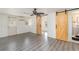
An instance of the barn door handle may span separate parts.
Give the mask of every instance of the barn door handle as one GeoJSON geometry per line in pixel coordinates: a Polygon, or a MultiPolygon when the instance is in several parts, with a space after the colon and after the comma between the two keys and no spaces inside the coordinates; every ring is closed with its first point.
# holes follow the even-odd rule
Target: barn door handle
{"type": "Polygon", "coordinates": [[[41,28],[41,23],[40,26],[41,28]]]}
{"type": "Polygon", "coordinates": [[[56,23],[56,27],[57,29],[57,25],[56,23]]]}

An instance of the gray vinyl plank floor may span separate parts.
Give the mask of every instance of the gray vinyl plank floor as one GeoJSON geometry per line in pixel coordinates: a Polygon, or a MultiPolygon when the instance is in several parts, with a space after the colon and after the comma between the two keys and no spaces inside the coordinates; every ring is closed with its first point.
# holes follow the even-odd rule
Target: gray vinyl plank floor
{"type": "Polygon", "coordinates": [[[0,39],[0,51],[79,51],[79,44],[77,43],[67,42],[59,40],[57,40],[54,38],[47,38],[41,35],[39,35],[32,33],[29,32],[29,33],[20,34],[7,37],[1,38],[0,39]]]}

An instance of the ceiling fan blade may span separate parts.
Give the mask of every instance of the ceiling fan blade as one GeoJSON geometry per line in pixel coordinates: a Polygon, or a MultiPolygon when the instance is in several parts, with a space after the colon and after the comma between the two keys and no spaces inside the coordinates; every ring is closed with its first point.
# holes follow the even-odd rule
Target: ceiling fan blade
{"type": "Polygon", "coordinates": [[[44,14],[46,16],[49,14],[44,14]]]}
{"type": "Polygon", "coordinates": [[[42,16],[47,16],[49,14],[39,14],[42,16]]]}
{"type": "Polygon", "coordinates": [[[45,14],[43,13],[38,13],[41,14],[45,14]]]}
{"type": "Polygon", "coordinates": [[[29,15],[32,16],[34,16],[34,14],[29,15]]]}

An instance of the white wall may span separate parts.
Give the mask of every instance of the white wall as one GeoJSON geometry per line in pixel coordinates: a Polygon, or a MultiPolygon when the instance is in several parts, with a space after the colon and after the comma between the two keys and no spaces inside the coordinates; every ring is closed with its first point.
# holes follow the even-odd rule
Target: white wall
{"type": "MultiPolygon", "coordinates": [[[[16,20],[17,24],[17,33],[16,34],[24,33],[28,32],[32,32],[35,33],[36,31],[36,29],[35,26],[36,28],[35,23],[35,17],[32,17],[28,19],[26,16],[25,20],[29,22],[30,22],[27,26],[24,21],[21,22],[20,20],[19,23],[17,18],[16,17],[17,22],[16,20]]],[[[9,17],[13,15],[0,14],[0,37],[5,37],[9,35],[8,32],[9,20],[10,18],[9,17]]]]}
{"type": "Polygon", "coordinates": [[[54,12],[50,13],[48,15],[47,25],[48,29],[48,37],[56,38],[56,13],[54,12]]]}
{"type": "Polygon", "coordinates": [[[7,33],[8,30],[8,26],[7,28],[8,24],[7,26],[8,22],[7,19],[8,21],[8,17],[4,15],[0,15],[0,37],[3,37],[8,36],[8,31],[7,33]]]}
{"type": "Polygon", "coordinates": [[[29,22],[30,18],[29,20],[27,17],[21,21],[19,17],[19,20],[17,17],[16,21],[17,19],[17,34],[29,32],[30,31],[29,28],[30,30],[29,22]]]}
{"type": "Polygon", "coordinates": [[[72,19],[71,12],[68,12],[68,41],[72,41],[72,19]]]}
{"type": "Polygon", "coordinates": [[[33,17],[25,17],[25,21],[19,21],[19,18],[17,21],[17,32],[18,34],[23,33],[30,32],[35,33],[36,32],[36,28],[35,21],[36,20],[35,16],[31,16],[33,17]],[[28,24],[25,23],[28,22],[28,24]]]}
{"type": "Polygon", "coordinates": [[[27,25],[26,25],[24,21],[17,21],[17,34],[29,32],[29,28],[31,28],[27,25]]]}

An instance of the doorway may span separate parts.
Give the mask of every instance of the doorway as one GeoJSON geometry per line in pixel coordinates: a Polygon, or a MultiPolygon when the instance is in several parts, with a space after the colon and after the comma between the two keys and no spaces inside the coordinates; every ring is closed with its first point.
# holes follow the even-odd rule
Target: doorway
{"type": "Polygon", "coordinates": [[[62,13],[57,13],[56,18],[56,37],[58,40],[62,40],[67,41],[68,37],[68,17],[66,12],[60,12],[62,13]]]}
{"type": "Polygon", "coordinates": [[[74,13],[72,16],[72,39],[78,41],[79,41],[79,13],[74,13]]]}
{"type": "Polygon", "coordinates": [[[36,16],[36,30],[37,34],[39,34],[47,38],[47,16],[36,16]]]}
{"type": "Polygon", "coordinates": [[[36,33],[41,35],[42,33],[42,26],[41,28],[42,24],[41,16],[36,16],[36,33]]]}
{"type": "Polygon", "coordinates": [[[47,34],[47,16],[42,16],[42,34],[46,36],[47,36],[48,32],[47,34]]]}

